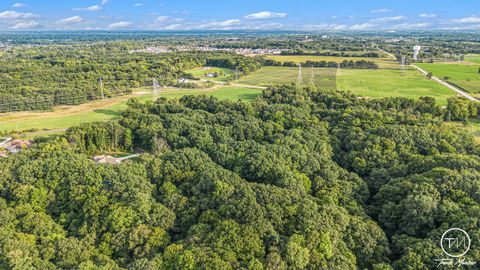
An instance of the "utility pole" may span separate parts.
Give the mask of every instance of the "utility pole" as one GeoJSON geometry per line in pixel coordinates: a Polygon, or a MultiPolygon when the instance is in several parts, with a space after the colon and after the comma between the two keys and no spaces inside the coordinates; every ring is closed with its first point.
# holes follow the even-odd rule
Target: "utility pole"
{"type": "Polygon", "coordinates": [[[235,70],[236,82],[238,83],[239,76],[238,75],[238,66],[236,66],[235,70]]]}

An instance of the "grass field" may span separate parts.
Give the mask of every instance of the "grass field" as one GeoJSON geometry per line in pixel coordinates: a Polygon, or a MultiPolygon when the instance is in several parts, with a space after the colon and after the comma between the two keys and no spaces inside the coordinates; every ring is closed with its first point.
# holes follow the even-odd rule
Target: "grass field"
{"type": "Polygon", "coordinates": [[[235,73],[234,72],[234,71],[230,69],[226,68],[210,67],[199,67],[191,70],[187,70],[186,73],[190,73],[196,77],[200,79],[212,80],[216,81],[225,82],[227,81],[227,77],[235,73]],[[205,74],[214,73],[216,73],[215,72],[219,74],[224,74],[220,76],[215,78],[206,77],[205,74]]]}
{"type": "MultiPolygon", "coordinates": [[[[266,86],[288,84],[296,83],[298,76],[298,68],[292,67],[265,67],[244,77],[239,80],[239,83],[251,85],[266,86]]],[[[304,68],[302,71],[302,79],[304,83],[309,83],[312,78],[312,70],[315,83],[318,88],[327,88],[336,89],[336,84],[335,75],[336,71],[335,69],[319,68],[304,68]]]]}
{"type": "MultiPolygon", "coordinates": [[[[54,131],[66,128],[83,123],[89,122],[115,120],[119,118],[122,111],[126,109],[127,99],[135,95],[119,98],[115,100],[101,101],[94,102],[71,107],[61,107],[57,108],[52,112],[27,112],[0,114],[0,131],[21,131],[35,128],[41,131],[34,133],[38,135],[61,133],[61,131],[56,132],[54,131]],[[54,132],[46,131],[42,131],[43,129],[53,130],[54,132]]],[[[261,90],[242,87],[228,86],[224,86],[211,90],[172,90],[161,93],[160,96],[171,98],[178,98],[188,94],[197,95],[202,94],[215,96],[220,99],[245,100],[252,100],[261,94],[261,90]]],[[[144,102],[148,100],[152,100],[152,94],[141,92],[134,97],[144,102]]]]}
{"type": "Polygon", "coordinates": [[[409,69],[405,70],[405,75],[403,75],[401,70],[380,69],[376,70],[348,69],[342,69],[337,74],[337,89],[350,91],[358,95],[376,98],[391,97],[407,97],[416,99],[423,96],[429,96],[434,98],[442,105],[446,104],[446,99],[454,95],[454,92],[443,86],[433,81],[427,79],[415,70],[409,69]]]}
{"type": "Polygon", "coordinates": [[[399,65],[393,60],[388,58],[381,58],[359,57],[343,57],[327,56],[295,55],[291,56],[287,55],[286,56],[282,55],[271,55],[266,57],[281,62],[289,62],[302,63],[308,61],[308,60],[313,61],[340,62],[347,60],[358,61],[362,60],[369,61],[374,61],[381,68],[394,68],[399,65]]]}
{"type": "MultiPolygon", "coordinates": [[[[402,71],[398,69],[341,69],[338,73],[336,69],[325,69],[319,68],[314,70],[315,81],[323,86],[341,90],[349,91],[360,96],[365,96],[374,98],[395,97],[403,97],[418,98],[424,96],[430,96],[436,98],[439,104],[446,105],[446,99],[454,95],[454,92],[439,84],[428,79],[415,70],[409,68],[405,70],[405,75],[402,75],[402,71]]],[[[266,86],[271,85],[296,83],[298,74],[298,68],[280,67],[265,67],[247,76],[240,79],[239,83],[245,84],[266,86]]],[[[309,83],[311,76],[311,69],[305,67],[302,73],[304,83],[309,83]]]]}
{"type": "Polygon", "coordinates": [[[476,63],[480,64],[480,54],[470,54],[465,57],[465,61],[470,62],[476,63]]]}
{"type": "Polygon", "coordinates": [[[441,79],[444,79],[444,77],[449,77],[448,81],[457,85],[462,88],[471,93],[480,93],[480,76],[479,72],[480,64],[468,64],[432,63],[434,64],[426,63],[419,63],[418,66],[427,71],[432,73],[435,76],[441,79]]]}

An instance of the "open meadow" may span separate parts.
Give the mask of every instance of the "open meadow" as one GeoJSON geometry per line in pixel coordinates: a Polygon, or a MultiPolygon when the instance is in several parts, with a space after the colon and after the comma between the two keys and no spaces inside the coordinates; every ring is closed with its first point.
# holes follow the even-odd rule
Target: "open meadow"
{"type": "Polygon", "coordinates": [[[480,75],[479,71],[480,67],[480,64],[469,64],[447,63],[418,63],[417,65],[423,69],[431,73],[438,78],[443,79],[460,87],[472,94],[480,93],[480,75]]]}
{"type": "MultiPolygon", "coordinates": [[[[239,83],[243,84],[261,86],[266,86],[296,83],[298,78],[298,68],[292,67],[278,67],[265,67],[244,77],[239,80],[239,83]]],[[[318,88],[323,88],[336,89],[336,80],[335,78],[336,70],[327,68],[303,68],[302,73],[302,80],[304,84],[308,84],[313,80],[318,88]]]]}
{"type": "Polygon", "coordinates": [[[435,82],[428,79],[415,70],[408,68],[404,73],[400,70],[382,69],[373,70],[351,69],[342,69],[337,72],[337,88],[340,90],[350,91],[357,95],[362,96],[375,98],[396,97],[405,97],[417,99],[423,96],[429,96],[435,98],[439,104],[445,105],[447,98],[454,96],[454,92],[443,86],[435,82]]]}
{"type": "Polygon", "coordinates": [[[283,63],[285,62],[289,62],[302,63],[310,60],[311,61],[339,62],[343,62],[345,60],[358,61],[362,60],[367,61],[372,61],[376,63],[380,68],[394,68],[399,65],[393,60],[389,58],[360,57],[345,57],[327,56],[305,55],[270,55],[266,58],[278,61],[283,63]]]}

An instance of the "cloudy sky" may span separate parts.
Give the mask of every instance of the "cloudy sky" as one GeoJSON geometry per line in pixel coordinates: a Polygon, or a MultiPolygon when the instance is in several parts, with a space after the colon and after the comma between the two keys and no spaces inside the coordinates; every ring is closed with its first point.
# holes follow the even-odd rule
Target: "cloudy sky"
{"type": "Polygon", "coordinates": [[[26,0],[21,2],[6,0],[0,0],[0,30],[99,30],[104,29],[181,30],[281,29],[332,30],[397,30],[420,29],[480,30],[480,7],[479,0],[394,0],[354,0],[332,1],[310,0],[248,0],[236,1],[214,0],[101,0],[26,0]]]}

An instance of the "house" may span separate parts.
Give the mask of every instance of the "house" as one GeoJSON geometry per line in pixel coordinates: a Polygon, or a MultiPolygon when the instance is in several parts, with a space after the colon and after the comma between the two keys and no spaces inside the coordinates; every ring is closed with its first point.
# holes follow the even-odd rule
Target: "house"
{"type": "Polygon", "coordinates": [[[95,156],[93,159],[96,163],[101,164],[108,164],[117,165],[124,161],[125,160],[141,156],[138,154],[134,154],[132,155],[131,155],[119,158],[116,158],[109,155],[105,155],[95,156]]]}
{"type": "Polygon", "coordinates": [[[18,153],[25,149],[29,148],[33,143],[31,140],[24,140],[16,139],[6,144],[6,150],[11,153],[14,154],[18,153]]]}
{"type": "Polygon", "coordinates": [[[122,160],[119,158],[115,158],[109,155],[105,156],[106,155],[99,155],[101,156],[96,156],[93,158],[96,163],[103,164],[111,164],[115,165],[120,164],[122,160]]]}

